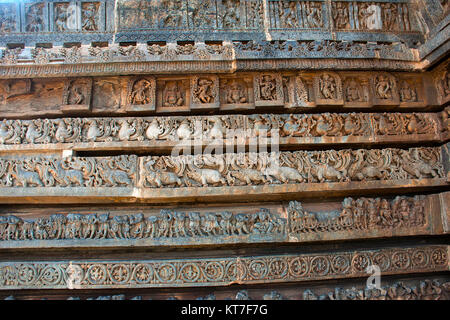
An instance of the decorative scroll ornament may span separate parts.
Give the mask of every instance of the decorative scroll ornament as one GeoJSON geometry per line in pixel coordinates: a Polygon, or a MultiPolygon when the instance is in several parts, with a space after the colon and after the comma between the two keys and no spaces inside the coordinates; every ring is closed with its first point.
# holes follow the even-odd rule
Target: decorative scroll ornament
{"type": "Polygon", "coordinates": [[[364,265],[378,260],[383,274],[396,274],[447,270],[447,246],[434,245],[411,248],[391,248],[376,250],[365,250],[353,252],[338,252],[329,254],[272,255],[245,257],[247,256],[229,258],[179,259],[128,261],[110,261],[32,262],[0,262],[0,286],[1,290],[24,289],[61,289],[70,287],[80,289],[111,288],[128,288],[132,286],[138,288],[167,287],[225,286],[237,281],[248,284],[259,283],[272,283],[292,281],[304,281],[360,277],[367,276],[364,265]],[[405,265],[396,262],[400,255],[409,263],[405,265]],[[414,259],[418,255],[422,255],[423,259],[414,259]]]}
{"type": "MultiPolygon", "coordinates": [[[[198,133],[205,140],[215,137],[214,131],[220,127],[225,129],[221,130],[223,138],[227,136],[227,128],[231,134],[235,134],[234,130],[251,131],[266,130],[280,130],[280,137],[336,137],[357,136],[364,137],[409,135],[413,134],[434,135],[439,133],[438,119],[432,114],[416,113],[324,113],[320,114],[266,114],[215,116],[180,117],[104,118],[73,118],[51,119],[21,120],[4,120],[0,122],[0,145],[33,145],[64,143],[137,141],[176,141],[180,139],[195,139],[195,133],[190,129],[183,134],[183,127],[193,128],[199,123],[198,133]],[[372,122],[373,127],[369,126],[372,122]]],[[[164,91],[165,106],[170,107],[183,104],[184,96],[177,84],[168,82],[164,91]]],[[[445,118],[443,124],[444,128],[447,123],[445,118]]],[[[241,94],[235,96],[240,97],[243,102],[241,94]]]]}

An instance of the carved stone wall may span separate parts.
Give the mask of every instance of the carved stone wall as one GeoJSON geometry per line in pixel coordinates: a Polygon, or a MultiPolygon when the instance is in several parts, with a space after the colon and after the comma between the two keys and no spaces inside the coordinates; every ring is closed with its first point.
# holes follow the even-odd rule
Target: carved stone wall
{"type": "Polygon", "coordinates": [[[431,0],[327,1],[279,0],[84,0],[78,1],[50,0],[46,1],[0,1],[0,299],[95,299],[102,300],[147,299],[384,300],[448,300],[449,296],[450,168],[450,66],[448,58],[449,12],[447,1],[431,0]],[[367,279],[376,268],[380,269],[382,284],[368,288],[367,279]]]}

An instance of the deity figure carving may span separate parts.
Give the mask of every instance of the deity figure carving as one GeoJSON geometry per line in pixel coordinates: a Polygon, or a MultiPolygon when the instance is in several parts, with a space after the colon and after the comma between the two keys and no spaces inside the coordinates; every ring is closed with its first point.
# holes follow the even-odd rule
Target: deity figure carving
{"type": "Polygon", "coordinates": [[[76,27],[76,16],[75,7],[72,5],[68,3],[62,3],[64,4],[59,4],[55,6],[55,23],[56,31],[63,32],[63,31],[74,30],[76,27]]]}
{"type": "Polygon", "coordinates": [[[319,104],[329,103],[338,104],[343,104],[342,91],[342,83],[340,77],[337,73],[329,72],[325,72],[318,75],[314,78],[315,85],[316,103],[319,104]]]}
{"type": "Polygon", "coordinates": [[[297,15],[297,2],[293,1],[280,1],[280,21],[282,25],[283,28],[297,28],[299,27],[299,23],[297,15]]]}
{"type": "Polygon", "coordinates": [[[383,3],[382,5],[381,3],[382,13],[382,18],[383,28],[385,31],[396,30],[397,28],[398,9],[397,4],[391,3],[383,3]]]}
{"type": "Polygon", "coordinates": [[[247,16],[246,23],[248,28],[250,28],[254,29],[262,26],[263,25],[263,21],[264,11],[262,2],[259,0],[246,0],[245,4],[247,8],[246,13],[247,11],[247,16]]]}
{"type": "Polygon", "coordinates": [[[240,0],[224,0],[223,2],[224,8],[224,12],[222,15],[222,22],[223,28],[227,28],[228,29],[232,28],[236,28],[239,26],[240,20],[240,0]]]}
{"type": "Polygon", "coordinates": [[[332,2],[332,13],[334,25],[336,29],[349,29],[350,27],[349,20],[348,3],[342,2],[332,2]]]}
{"type": "Polygon", "coordinates": [[[417,101],[417,96],[416,89],[411,87],[409,83],[405,80],[401,82],[399,90],[400,101],[405,102],[413,102],[417,101]]]}
{"type": "Polygon", "coordinates": [[[181,90],[177,81],[168,81],[165,86],[163,93],[163,105],[166,107],[171,107],[182,106],[184,103],[183,95],[181,90]]]}
{"type": "Polygon", "coordinates": [[[26,31],[31,32],[40,32],[44,30],[44,21],[43,12],[44,8],[43,3],[36,3],[38,4],[33,4],[28,7],[28,10],[26,10],[26,17],[27,23],[25,29],[26,31]]]}
{"type": "Polygon", "coordinates": [[[149,104],[154,101],[154,85],[153,81],[143,78],[135,81],[132,85],[131,90],[128,96],[131,105],[140,105],[149,104]]]}
{"type": "Polygon", "coordinates": [[[326,73],[320,77],[319,80],[320,91],[324,99],[336,99],[337,93],[336,81],[332,76],[327,73],[326,73]]]}
{"type": "Polygon", "coordinates": [[[85,31],[96,31],[99,29],[98,22],[99,9],[97,5],[94,3],[86,3],[82,5],[82,30],[85,31]]]}
{"type": "Polygon", "coordinates": [[[207,0],[191,0],[187,2],[188,6],[187,10],[189,22],[190,27],[199,28],[216,28],[216,5],[215,1],[207,0]]]}
{"type": "Polygon", "coordinates": [[[381,7],[379,5],[372,3],[371,4],[367,3],[360,3],[359,6],[358,14],[360,29],[367,30],[378,30],[382,29],[381,11],[381,7]]]}
{"type": "Polygon", "coordinates": [[[444,72],[439,75],[436,79],[436,85],[438,89],[439,99],[442,101],[446,101],[450,96],[450,72],[446,69],[444,72]]]}
{"type": "Polygon", "coordinates": [[[318,2],[310,1],[306,3],[306,20],[308,24],[309,28],[320,28],[323,26],[322,13],[322,2],[318,2]]]}
{"type": "Polygon", "coordinates": [[[259,86],[260,96],[261,100],[276,100],[277,98],[276,85],[276,80],[270,75],[263,75],[261,78],[259,86]]]}
{"type": "Polygon", "coordinates": [[[182,9],[183,5],[182,1],[178,0],[163,0],[161,6],[166,9],[161,11],[160,26],[167,28],[177,28],[182,26],[182,9]]]}
{"type": "Polygon", "coordinates": [[[217,99],[218,91],[217,84],[218,80],[216,78],[204,77],[194,77],[192,80],[192,94],[193,102],[197,104],[207,104],[218,103],[217,99]]]}
{"type": "Polygon", "coordinates": [[[231,104],[247,103],[248,101],[246,89],[243,84],[236,80],[230,80],[228,84],[225,89],[226,91],[225,95],[225,99],[226,103],[231,104]]]}
{"type": "Polygon", "coordinates": [[[63,105],[85,105],[90,106],[90,101],[92,85],[92,80],[88,78],[84,79],[84,78],[67,81],[64,88],[63,105]]]}
{"type": "Polygon", "coordinates": [[[375,77],[375,92],[376,96],[378,99],[387,100],[392,100],[394,96],[395,84],[394,79],[387,76],[388,75],[381,74],[375,77]]]}
{"type": "Polygon", "coordinates": [[[16,24],[16,15],[14,11],[15,10],[15,6],[14,5],[6,4],[1,4],[0,7],[0,32],[10,32],[15,31],[16,27],[15,22],[16,24]]]}
{"type": "Polygon", "coordinates": [[[357,102],[364,101],[363,92],[362,94],[361,88],[359,84],[355,78],[351,78],[346,81],[345,96],[346,101],[351,102],[357,102]]]}
{"type": "Polygon", "coordinates": [[[194,89],[194,96],[202,103],[209,103],[214,102],[214,97],[212,93],[213,86],[213,82],[209,79],[204,78],[200,78],[197,82],[197,88],[194,89]]]}

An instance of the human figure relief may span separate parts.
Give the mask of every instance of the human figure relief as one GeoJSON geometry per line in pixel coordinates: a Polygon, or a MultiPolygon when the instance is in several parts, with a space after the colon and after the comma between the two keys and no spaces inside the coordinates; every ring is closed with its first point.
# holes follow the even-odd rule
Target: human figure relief
{"type": "Polygon", "coordinates": [[[85,7],[83,7],[83,15],[82,30],[85,31],[94,31],[98,30],[97,21],[98,14],[96,6],[94,3],[87,3],[85,7]]]}
{"type": "Polygon", "coordinates": [[[273,80],[273,77],[269,75],[263,75],[260,81],[260,95],[262,100],[276,100],[276,82],[274,78],[273,80]]]}
{"type": "Polygon", "coordinates": [[[323,24],[322,21],[322,11],[321,13],[322,7],[321,9],[322,3],[320,2],[308,2],[306,13],[307,15],[306,19],[308,23],[310,28],[321,28],[323,24]]]}
{"type": "Polygon", "coordinates": [[[412,102],[417,101],[417,95],[415,89],[411,88],[407,81],[403,81],[400,87],[399,93],[400,97],[400,101],[407,102],[412,102]]]}
{"type": "Polygon", "coordinates": [[[360,90],[356,81],[354,78],[353,78],[348,81],[347,86],[345,90],[346,97],[346,101],[351,102],[358,101],[363,101],[360,90]]]}
{"type": "Polygon", "coordinates": [[[237,81],[233,80],[229,86],[226,95],[226,102],[231,104],[234,103],[246,103],[247,101],[247,97],[246,99],[244,88],[237,81]]]}
{"type": "Polygon", "coordinates": [[[327,73],[320,77],[319,82],[319,88],[321,93],[325,99],[336,99],[337,88],[336,87],[336,80],[330,75],[327,73]]]}
{"type": "Polygon", "coordinates": [[[193,94],[194,92],[195,97],[202,103],[213,103],[214,101],[214,97],[212,93],[213,83],[214,82],[210,80],[205,78],[202,78],[197,80],[197,88],[195,88],[193,94]]]}
{"type": "Polygon", "coordinates": [[[394,85],[393,81],[388,78],[388,77],[384,75],[380,75],[376,77],[375,82],[375,86],[377,98],[382,99],[392,99],[393,97],[393,92],[392,92],[394,85]]]}
{"type": "Polygon", "coordinates": [[[165,107],[171,107],[182,106],[184,102],[181,91],[176,81],[168,81],[164,89],[164,96],[163,98],[165,107]]]}
{"type": "Polygon", "coordinates": [[[139,105],[142,104],[147,104],[151,103],[152,98],[151,97],[152,83],[149,81],[145,79],[141,79],[134,83],[132,92],[131,92],[130,96],[131,104],[139,105]]]}

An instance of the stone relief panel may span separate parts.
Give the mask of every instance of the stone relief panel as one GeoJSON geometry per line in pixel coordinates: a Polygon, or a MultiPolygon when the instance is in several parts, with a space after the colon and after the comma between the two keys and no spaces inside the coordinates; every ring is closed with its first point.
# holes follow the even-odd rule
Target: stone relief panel
{"type": "Polygon", "coordinates": [[[420,196],[410,197],[403,197],[399,196],[392,200],[377,198],[357,198],[359,199],[346,198],[342,203],[342,210],[327,212],[308,212],[304,210],[301,203],[296,201],[291,201],[288,205],[290,233],[295,234],[333,232],[356,230],[377,230],[403,228],[417,228],[422,227],[427,224],[426,217],[427,208],[425,198],[420,196]]]}
{"type": "Polygon", "coordinates": [[[162,78],[157,80],[157,110],[163,112],[190,111],[190,103],[191,99],[190,94],[190,84],[188,78],[170,78],[166,79],[162,78]]]}
{"type": "Polygon", "coordinates": [[[140,186],[148,188],[208,187],[277,184],[337,182],[356,181],[443,178],[445,175],[439,148],[412,148],[408,150],[394,149],[388,149],[321,151],[303,151],[272,153],[242,153],[222,155],[190,155],[173,157],[167,156],[151,156],[141,158],[140,186]],[[278,166],[273,164],[278,160],[278,166]]]}
{"type": "Polygon", "coordinates": [[[325,72],[317,75],[314,79],[314,84],[316,100],[316,104],[321,105],[323,104],[328,105],[343,105],[343,98],[341,78],[338,74],[330,72],[325,72]]]}
{"type": "Polygon", "coordinates": [[[66,111],[85,111],[90,110],[91,101],[92,85],[92,78],[78,78],[80,79],[68,80],[65,81],[62,106],[61,105],[61,110],[66,111]]]}
{"type": "MultiPolygon", "coordinates": [[[[0,161],[0,187],[24,187],[22,188],[44,187],[133,187],[136,175],[136,156],[118,156],[120,157],[100,158],[96,158],[70,157],[66,158],[44,157],[26,157],[19,159],[14,159],[2,158],[0,161]]],[[[61,134],[67,133],[71,128],[64,128],[65,124],[60,124],[63,128],[61,134]]]]}
{"type": "MultiPolygon", "coordinates": [[[[450,283],[440,279],[429,280],[398,282],[384,285],[378,289],[374,289],[350,287],[335,287],[334,290],[327,291],[334,288],[318,288],[298,289],[295,294],[290,293],[288,288],[277,288],[278,290],[244,290],[229,292],[218,291],[212,292],[206,295],[194,296],[195,300],[304,300],[449,300],[450,294],[450,283]]],[[[164,298],[168,300],[183,300],[185,297],[166,296],[155,294],[145,294],[137,296],[133,294],[124,293],[124,294],[77,296],[70,296],[65,299],[70,300],[111,300],[115,301],[122,300],[154,300],[164,298]]],[[[15,296],[11,295],[0,297],[6,300],[27,300],[28,297],[20,296],[15,292],[15,296]]],[[[45,296],[44,300],[52,300],[53,296],[45,296]]],[[[59,295],[56,299],[60,300],[62,299],[59,295]]],[[[192,295],[187,298],[193,300],[192,295]]]]}
{"type": "Polygon", "coordinates": [[[144,77],[134,77],[129,80],[127,87],[127,93],[126,97],[127,101],[127,109],[130,111],[155,111],[155,106],[156,82],[155,78],[150,76],[144,77]]]}
{"type": "Polygon", "coordinates": [[[408,285],[403,282],[397,282],[391,285],[384,286],[379,289],[374,289],[338,288],[325,294],[318,294],[308,289],[303,292],[303,300],[442,300],[448,300],[450,282],[443,283],[435,280],[425,280],[414,286],[408,285]]]}
{"type": "Polygon", "coordinates": [[[220,104],[219,91],[219,80],[217,76],[204,75],[200,76],[195,76],[191,78],[191,104],[190,109],[211,109],[219,108],[220,104]]]}
{"type": "Polygon", "coordinates": [[[201,259],[177,259],[130,261],[82,261],[10,262],[0,262],[0,282],[2,290],[21,289],[56,289],[70,287],[80,289],[141,287],[192,287],[209,285],[222,286],[232,283],[274,283],[290,281],[304,281],[367,276],[365,269],[373,261],[377,263],[384,274],[398,274],[418,272],[446,271],[448,260],[447,254],[448,246],[430,245],[411,248],[390,248],[374,250],[347,251],[328,254],[271,255],[248,257],[244,256],[201,259]]]}
{"type": "Polygon", "coordinates": [[[372,79],[373,100],[374,105],[395,105],[400,103],[397,81],[396,77],[391,74],[385,73],[380,73],[375,75],[372,79]]]}
{"type": "Polygon", "coordinates": [[[14,2],[9,4],[0,4],[0,33],[5,33],[16,32],[17,30],[18,17],[17,14],[17,6],[14,2]]]}
{"type": "Polygon", "coordinates": [[[48,31],[47,19],[48,15],[47,7],[42,1],[37,3],[25,3],[24,8],[25,12],[24,21],[25,28],[24,29],[25,32],[39,32],[48,31]]]}
{"type": "Polygon", "coordinates": [[[268,8],[270,20],[270,25],[272,29],[315,29],[324,27],[323,13],[325,4],[324,2],[312,1],[268,1],[268,8]]]}
{"type": "Polygon", "coordinates": [[[347,239],[360,239],[404,235],[439,234],[439,232],[428,230],[435,227],[434,217],[446,209],[444,205],[434,206],[439,195],[424,196],[418,195],[413,197],[398,196],[393,199],[383,198],[345,198],[341,203],[335,202],[325,207],[318,202],[301,204],[298,200],[258,209],[246,208],[208,209],[194,208],[186,211],[162,209],[158,212],[141,212],[133,210],[123,215],[123,211],[113,212],[91,210],[87,213],[79,209],[30,217],[21,216],[22,212],[17,214],[0,215],[0,247],[2,241],[9,247],[25,248],[34,244],[42,248],[47,246],[70,247],[82,246],[81,239],[93,245],[89,240],[96,240],[96,245],[102,246],[108,243],[104,239],[115,240],[115,246],[128,246],[127,240],[146,240],[134,243],[135,246],[177,245],[182,241],[184,245],[203,245],[223,243],[300,242],[347,239]],[[361,230],[371,230],[371,234],[360,234],[361,230]],[[69,240],[62,243],[56,240],[69,240]]]}
{"type": "Polygon", "coordinates": [[[283,89],[282,78],[280,74],[270,73],[263,73],[255,75],[254,80],[254,90],[255,104],[256,106],[279,105],[284,105],[284,94],[283,89]]]}
{"type": "Polygon", "coordinates": [[[248,77],[238,78],[226,78],[220,79],[220,94],[221,110],[227,110],[229,107],[233,109],[245,109],[254,107],[254,98],[252,78],[249,75],[248,77]]]}
{"type": "MultiPolygon", "coordinates": [[[[265,15],[267,19],[267,25],[271,31],[309,29],[359,31],[374,31],[387,32],[391,31],[404,32],[414,31],[410,18],[410,5],[407,1],[392,3],[377,2],[321,1],[290,1],[268,0],[266,6],[263,0],[209,0],[205,1],[193,0],[160,1],[156,0],[117,0],[117,12],[106,7],[115,5],[115,1],[109,0],[94,1],[84,0],[76,3],[65,1],[46,1],[23,4],[24,11],[4,9],[5,27],[10,19],[17,19],[14,28],[4,27],[4,33],[29,32],[104,32],[106,28],[105,22],[110,25],[117,25],[119,32],[131,31],[135,32],[164,30],[201,32],[207,30],[234,32],[242,30],[260,32],[264,26],[265,15]],[[50,20],[50,27],[46,24],[50,20]],[[329,15],[331,21],[327,21],[329,15]],[[23,26],[21,30],[17,26],[23,26]]],[[[11,4],[4,3],[5,8],[11,4]]]]}
{"type": "Polygon", "coordinates": [[[279,235],[286,234],[286,219],[278,216],[263,208],[257,213],[234,213],[229,211],[215,212],[182,212],[164,209],[157,215],[130,214],[113,216],[108,213],[96,214],[81,214],[77,213],[55,214],[47,218],[43,217],[31,220],[25,220],[17,216],[0,216],[0,240],[6,241],[17,240],[59,240],[118,239],[122,240],[133,239],[146,239],[167,240],[184,239],[187,245],[193,239],[200,240],[227,241],[227,237],[241,238],[245,240],[253,241],[248,237],[273,237],[277,239],[279,235]]]}
{"type": "MultiPolygon", "coordinates": [[[[5,65],[24,65],[31,70],[38,65],[46,65],[52,63],[53,67],[81,62],[92,63],[127,62],[150,61],[157,63],[164,61],[173,63],[174,61],[178,62],[175,69],[169,69],[173,71],[188,71],[193,69],[186,61],[202,61],[217,65],[219,61],[244,60],[256,60],[272,58],[292,59],[307,58],[343,58],[352,59],[345,63],[352,66],[363,61],[356,62],[355,59],[366,59],[399,60],[405,62],[405,69],[408,62],[418,62],[418,58],[414,54],[416,48],[411,48],[403,43],[365,43],[346,41],[317,40],[311,41],[236,41],[230,42],[221,40],[220,43],[189,42],[182,44],[158,41],[145,44],[108,44],[75,45],[67,47],[56,44],[51,48],[38,47],[32,48],[3,48],[1,63],[5,65]],[[48,57],[44,60],[35,59],[38,51],[40,55],[48,57]],[[30,65],[30,60],[35,62],[30,65]]],[[[395,70],[399,68],[399,64],[387,67],[395,70]]],[[[256,67],[245,67],[247,71],[256,67]]],[[[341,63],[338,69],[344,69],[341,63]]],[[[79,72],[84,71],[83,67],[80,67],[79,72]]],[[[39,71],[48,73],[47,69],[39,71]]],[[[225,67],[221,64],[220,71],[225,67]]],[[[93,72],[91,66],[88,72],[93,72]]],[[[303,69],[299,67],[295,69],[303,69]]]]}
{"type": "MultiPolygon", "coordinates": [[[[83,149],[83,143],[89,143],[88,150],[92,149],[99,150],[105,147],[118,146],[125,148],[127,142],[141,142],[138,147],[147,148],[152,146],[152,142],[164,143],[173,148],[178,142],[200,139],[206,144],[216,139],[234,139],[246,135],[250,138],[266,133],[270,136],[272,130],[278,130],[281,144],[311,143],[311,138],[332,137],[332,140],[314,140],[315,144],[331,142],[336,143],[351,143],[350,137],[354,137],[353,143],[372,142],[404,141],[414,135],[423,141],[441,140],[440,132],[447,132],[447,120],[444,113],[439,115],[442,119],[442,125],[437,114],[423,113],[323,113],[321,114],[269,114],[183,117],[177,116],[163,117],[115,118],[72,118],[21,120],[4,120],[0,122],[0,150],[13,152],[28,146],[34,149],[83,149]]],[[[237,139],[235,144],[246,143],[237,139]]],[[[184,96],[178,96],[178,100],[184,96]]]]}
{"type": "MultiPolygon", "coordinates": [[[[352,108],[365,108],[380,107],[416,108],[435,107],[442,99],[443,85],[435,77],[436,87],[426,84],[430,75],[374,73],[354,72],[332,72],[264,73],[244,73],[231,76],[214,74],[191,76],[166,76],[108,77],[53,79],[13,79],[0,81],[0,101],[3,105],[0,115],[6,118],[25,116],[45,116],[85,110],[86,114],[133,112],[169,113],[182,111],[219,109],[224,111],[253,109],[260,106],[267,107],[282,106],[295,112],[303,111],[309,108],[326,106],[352,108]],[[66,105],[79,106],[72,110],[66,105]]],[[[35,50],[35,59],[48,59],[39,50],[35,50]]],[[[75,50],[66,52],[74,61],[78,58],[75,50]]]]}
{"type": "Polygon", "coordinates": [[[442,70],[436,74],[435,79],[435,84],[438,89],[438,100],[440,104],[444,104],[450,101],[450,64],[449,64],[442,70]]]}
{"type": "Polygon", "coordinates": [[[344,78],[343,83],[343,94],[344,104],[349,106],[360,107],[371,107],[371,101],[369,100],[371,97],[370,92],[370,88],[369,79],[366,77],[362,77],[356,74],[352,75],[350,74],[344,78]]]}

